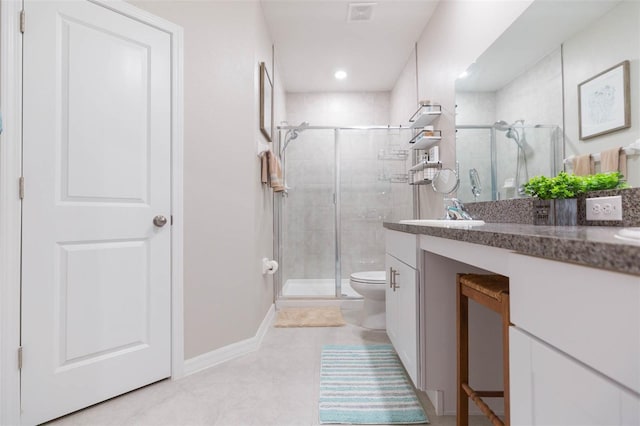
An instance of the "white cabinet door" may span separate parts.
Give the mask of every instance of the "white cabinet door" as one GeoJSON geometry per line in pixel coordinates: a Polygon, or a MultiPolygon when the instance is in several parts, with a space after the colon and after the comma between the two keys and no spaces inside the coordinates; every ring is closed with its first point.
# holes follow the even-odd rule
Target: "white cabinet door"
{"type": "Polygon", "coordinates": [[[414,384],[417,383],[417,311],[416,270],[387,253],[386,257],[387,265],[387,297],[386,301],[387,317],[387,331],[391,341],[397,353],[414,384]],[[388,282],[393,275],[394,285],[390,287],[388,282]]]}
{"type": "Polygon", "coordinates": [[[511,368],[511,425],[565,425],[595,426],[606,425],[640,425],[640,400],[638,396],[598,373],[516,328],[512,328],[510,334],[511,368]]]}
{"type": "Polygon", "coordinates": [[[640,394],[640,277],[512,253],[509,257],[510,273],[510,285],[511,323],[606,375],[640,394]]]}
{"type": "Polygon", "coordinates": [[[89,1],[27,1],[24,5],[29,27],[24,35],[24,171],[26,191],[23,204],[22,337],[24,360],[21,380],[23,424],[40,423],[170,376],[170,225],[158,227],[151,222],[156,214],[170,218],[171,78],[171,39],[168,33],[89,1]]]}

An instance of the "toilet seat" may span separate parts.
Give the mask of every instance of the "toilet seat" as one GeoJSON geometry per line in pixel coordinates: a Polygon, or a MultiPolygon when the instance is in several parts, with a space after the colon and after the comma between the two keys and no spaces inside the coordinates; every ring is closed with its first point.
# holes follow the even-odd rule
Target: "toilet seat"
{"type": "Polygon", "coordinates": [[[386,284],[386,275],[384,270],[382,271],[366,271],[353,273],[350,277],[351,281],[366,284],[386,284]]]}

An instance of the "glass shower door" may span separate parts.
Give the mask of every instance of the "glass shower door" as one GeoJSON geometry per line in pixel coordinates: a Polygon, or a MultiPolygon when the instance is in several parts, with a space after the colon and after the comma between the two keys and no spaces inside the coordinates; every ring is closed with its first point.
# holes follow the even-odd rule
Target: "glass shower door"
{"type": "MultiPolygon", "coordinates": [[[[282,196],[280,216],[280,271],[281,295],[285,297],[312,297],[316,296],[333,297],[335,293],[335,207],[334,203],[335,165],[334,129],[307,129],[290,141],[283,156],[286,184],[288,188],[288,195],[282,196]]],[[[286,131],[280,131],[284,144],[286,131]]]]}
{"type": "Polygon", "coordinates": [[[411,186],[408,183],[408,168],[411,161],[408,143],[412,136],[411,129],[347,129],[340,131],[338,147],[339,152],[340,234],[340,248],[342,291],[343,295],[358,297],[349,285],[349,277],[353,272],[374,271],[385,271],[385,234],[382,222],[411,218],[413,209],[411,186]]]}

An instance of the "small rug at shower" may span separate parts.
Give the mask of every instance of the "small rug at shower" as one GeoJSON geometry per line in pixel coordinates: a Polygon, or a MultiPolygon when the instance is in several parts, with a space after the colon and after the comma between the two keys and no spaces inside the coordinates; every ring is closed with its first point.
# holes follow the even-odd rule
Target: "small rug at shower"
{"type": "Polygon", "coordinates": [[[321,424],[423,424],[429,421],[392,346],[386,345],[324,345],[321,360],[319,414],[321,424]]]}
{"type": "Polygon", "coordinates": [[[277,314],[277,318],[274,327],[331,327],[344,326],[345,322],[339,307],[330,307],[296,308],[288,308],[280,309],[277,314]]]}

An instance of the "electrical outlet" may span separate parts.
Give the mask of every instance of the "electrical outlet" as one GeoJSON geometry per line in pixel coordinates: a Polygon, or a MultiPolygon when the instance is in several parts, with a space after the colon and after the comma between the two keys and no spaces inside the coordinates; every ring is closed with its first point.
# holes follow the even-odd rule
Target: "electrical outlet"
{"type": "Polygon", "coordinates": [[[621,196],[612,196],[610,197],[588,198],[586,200],[586,216],[587,221],[622,221],[622,207],[621,196]]]}

